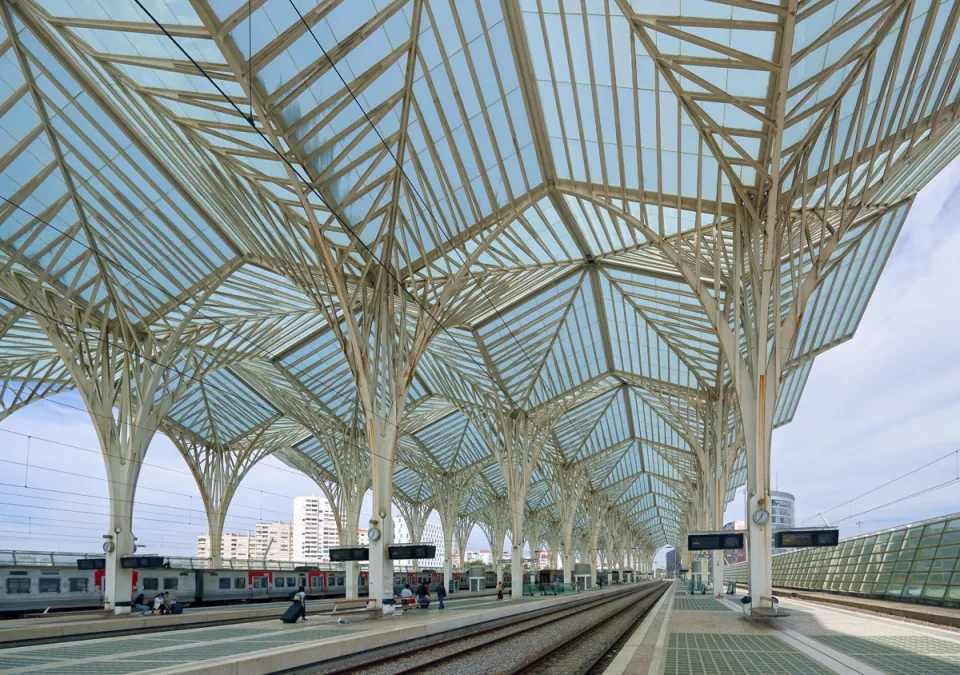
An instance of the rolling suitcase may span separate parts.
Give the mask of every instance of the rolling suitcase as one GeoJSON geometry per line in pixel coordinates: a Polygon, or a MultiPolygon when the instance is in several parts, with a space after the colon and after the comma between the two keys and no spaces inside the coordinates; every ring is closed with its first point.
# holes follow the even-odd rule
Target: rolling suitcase
{"type": "Polygon", "coordinates": [[[301,602],[297,601],[290,605],[290,606],[284,613],[280,619],[285,623],[296,623],[299,618],[300,618],[302,610],[301,602]]]}
{"type": "Polygon", "coordinates": [[[171,613],[176,615],[177,614],[183,614],[183,607],[182,603],[178,602],[173,602],[171,608],[171,613]]]}

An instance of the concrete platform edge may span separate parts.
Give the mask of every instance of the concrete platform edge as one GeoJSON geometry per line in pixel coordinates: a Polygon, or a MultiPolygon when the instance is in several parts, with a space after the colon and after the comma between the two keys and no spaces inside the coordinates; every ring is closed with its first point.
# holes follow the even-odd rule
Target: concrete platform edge
{"type": "MultiPolygon", "coordinates": [[[[286,646],[242,656],[200,662],[196,664],[184,664],[148,671],[152,675],[182,675],[190,673],[202,673],[206,675],[259,675],[308,666],[317,662],[333,659],[466,627],[480,624],[548,607],[561,606],[583,598],[583,595],[574,594],[559,601],[542,601],[512,606],[508,602],[496,608],[457,615],[451,614],[443,623],[435,620],[406,626],[398,625],[395,629],[378,632],[361,632],[340,637],[323,639],[294,647],[286,646]]],[[[611,591],[595,592],[591,596],[608,597],[639,587],[632,585],[611,591]]],[[[392,621],[387,618],[377,621],[392,621]]]]}
{"type": "Polygon", "coordinates": [[[623,647],[602,675],[624,675],[650,628],[655,622],[657,617],[663,608],[665,604],[670,604],[674,595],[675,585],[664,594],[643,620],[640,625],[627,640],[623,647]]]}

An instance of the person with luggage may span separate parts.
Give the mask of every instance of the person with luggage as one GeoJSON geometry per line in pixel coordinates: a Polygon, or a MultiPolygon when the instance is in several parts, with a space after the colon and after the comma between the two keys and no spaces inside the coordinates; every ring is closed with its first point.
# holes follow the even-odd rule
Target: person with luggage
{"type": "Polygon", "coordinates": [[[503,600],[503,583],[498,581],[497,586],[497,599],[499,600],[503,600]]]}
{"type": "Polygon", "coordinates": [[[295,623],[302,618],[303,621],[306,621],[306,612],[305,608],[306,594],[302,585],[300,586],[295,594],[291,605],[280,618],[285,623],[295,623]]]}
{"type": "Polygon", "coordinates": [[[164,614],[163,594],[159,592],[154,598],[151,613],[152,614],[158,610],[161,615],[164,614]]]}
{"type": "Polygon", "coordinates": [[[446,591],[444,585],[440,584],[437,589],[437,594],[439,605],[440,610],[444,609],[444,599],[446,595],[446,591]]]}

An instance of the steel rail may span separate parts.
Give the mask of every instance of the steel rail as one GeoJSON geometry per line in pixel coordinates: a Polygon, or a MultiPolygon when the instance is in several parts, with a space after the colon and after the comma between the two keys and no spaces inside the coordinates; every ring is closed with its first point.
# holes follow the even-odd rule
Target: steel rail
{"type": "MultiPolygon", "coordinates": [[[[506,618],[481,626],[479,630],[439,639],[432,635],[427,646],[432,650],[487,634],[497,632],[507,627],[518,627],[524,624],[533,624],[519,631],[524,632],[559,622],[580,614],[586,609],[592,609],[615,603],[642,593],[641,600],[654,594],[658,597],[670,587],[668,583],[652,583],[607,596],[585,598],[581,601],[518,616],[506,618]]],[[[397,652],[386,646],[387,653],[360,662],[352,661],[326,670],[321,663],[295,669],[295,672],[321,673],[325,675],[344,675],[362,672],[367,669],[378,668],[391,662],[413,657],[420,652],[414,651],[397,652]]],[[[426,658],[391,671],[395,675],[419,672],[427,668],[436,667],[495,646],[503,645],[503,636],[497,636],[461,650],[426,658]]],[[[557,648],[553,644],[517,666],[520,670],[557,648]]]]}

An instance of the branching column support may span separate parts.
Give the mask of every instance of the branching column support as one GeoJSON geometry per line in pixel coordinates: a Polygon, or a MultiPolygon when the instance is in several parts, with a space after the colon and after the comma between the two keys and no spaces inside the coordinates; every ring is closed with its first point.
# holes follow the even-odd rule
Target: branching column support
{"type": "Polygon", "coordinates": [[[506,533],[510,526],[511,518],[511,508],[506,497],[496,497],[489,502],[485,510],[484,516],[480,523],[481,528],[486,536],[491,548],[492,560],[496,571],[498,583],[503,581],[502,561],[504,544],[506,533]]]}
{"type": "MultiPolygon", "coordinates": [[[[416,502],[398,499],[396,503],[407,525],[408,530],[410,534],[411,542],[417,544],[421,543],[425,526],[429,515],[433,509],[433,503],[428,501],[416,502]]],[[[420,564],[419,559],[413,559],[413,568],[415,572],[420,572],[420,564]]]]}
{"type": "Polygon", "coordinates": [[[491,433],[489,425],[482,425],[487,435],[505,483],[512,514],[512,531],[516,534],[511,538],[512,546],[511,569],[512,573],[511,596],[515,599],[522,599],[522,540],[526,510],[526,499],[533,472],[539,460],[540,455],[561,412],[559,407],[537,415],[517,410],[505,411],[497,405],[493,420],[495,432],[491,433]]]}
{"type": "MultiPolygon", "coordinates": [[[[270,99],[261,82],[250,76],[247,60],[207,2],[193,0],[192,6],[234,75],[252,109],[250,119],[275,148],[291,148],[292,164],[279,163],[299,202],[305,222],[287,223],[307,237],[312,258],[302,261],[323,271],[321,275],[304,275],[302,267],[292,265],[284,271],[305,291],[325,318],[345,357],[355,383],[364,417],[366,437],[371,458],[372,512],[369,526],[381,530],[381,536],[370,541],[369,584],[371,606],[382,608],[384,599],[392,597],[393,575],[386,548],[393,538],[392,514],[393,480],[399,428],[418,362],[435,336],[458,319],[457,297],[469,280],[474,263],[511,223],[510,218],[484,232],[483,238],[464,255],[461,266],[439,280],[425,274],[423,283],[408,282],[401,271],[410,263],[402,246],[404,218],[400,207],[407,192],[406,177],[396,173],[386,217],[374,240],[362,244],[353,236],[346,248],[327,237],[330,222],[321,222],[322,212],[316,206],[318,172],[286,125],[300,120],[282,120],[264,103],[270,99]],[[355,255],[364,260],[359,276],[353,275],[345,261],[355,255]],[[376,250],[376,261],[369,253],[376,250]]],[[[405,138],[413,101],[413,84],[423,3],[417,0],[412,6],[409,45],[399,126],[405,138]]],[[[405,139],[398,146],[398,164],[402,164],[407,145],[405,139]]],[[[290,255],[299,259],[303,250],[298,246],[290,255]]]]}
{"type": "MultiPolygon", "coordinates": [[[[438,512],[443,532],[444,544],[444,556],[443,565],[445,583],[449,592],[453,576],[453,540],[459,524],[459,512],[464,496],[478,474],[475,468],[456,473],[450,472],[434,473],[430,474],[433,487],[433,497],[432,502],[438,512]]],[[[463,556],[461,551],[461,561],[463,556]]]]}
{"type": "Polygon", "coordinates": [[[597,561],[599,553],[598,548],[599,536],[602,524],[610,508],[609,502],[602,494],[592,491],[588,491],[585,496],[589,540],[588,553],[590,560],[591,587],[596,587],[597,581],[597,561]]]}
{"type": "Polygon", "coordinates": [[[459,566],[459,570],[462,574],[466,568],[466,555],[469,543],[469,539],[477,522],[472,514],[471,516],[461,516],[457,517],[456,534],[457,548],[460,562],[459,566]]]}
{"type": "MultiPolygon", "coordinates": [[[[197,334],[188,330],[196,312],[217,285],[212,286],[179,314],[175,323],[162,322],[165,340],[159,341],[150,331],[128,324],[126,309],[117,304],[115,312],[120,318],[108,318],[114,311],[108,303],[104,314],[95,315],[91,309],[80,307],[52,293],[33,294],[24,286],[15,294],[28,302],[35,320],[51,341],[88,410],[99,440],[105,463],[110,501],[109,531],[103,537],[113,545],[107,554],[104,587],[105,607],[117,613],[130,613],[133,571],[120,567],[120,557],[132,555],[136,549],[132,526],[136,484],[145,454],[161,422],[184,391],[214,365],[214,360],[195,348],[197,334]]],[[[100,281],[91,291],[91,298],[103,292],[115,303],[112,283],[100,281]]],[[[3,279],[8,288],[18,281],[3,279]]]]}
{"type": "Polygon", "coordinates": [[[564,545],[564,582],[568,584],[573,583],[574,562],[573,547],[573,529],[584,491],[588,487],[590,480],[590,474],[586,466],[574,464],[557,464],[552,467],[552,475],[548,483],[554,502],[559,513],[564,545]]]}
{"type": "Polygon", "coordinates": [[[273,416],[239,438],[220,443],[210,443],[197,438],[185,430],[171,423],[163,423],[161,429],[179,450],[194,476],[203,501],[208,527],[211,569],[222,568],[222,556],[221,547],[224,524],[233,496],[242,481],[253,466],[275,449],[262,442],[264,434],[277,420],[280,416],[273,416]]]}

